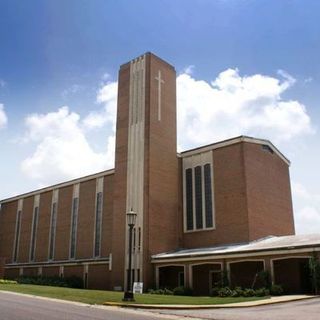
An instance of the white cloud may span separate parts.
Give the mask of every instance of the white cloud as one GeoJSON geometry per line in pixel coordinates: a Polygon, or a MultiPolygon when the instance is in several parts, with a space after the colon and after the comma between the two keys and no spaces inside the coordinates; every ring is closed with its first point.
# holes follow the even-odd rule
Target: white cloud
{"type": "Polygon", "coordinates": [[[109,136],[105,152],[95,152],[90,145],[84,131],[81,127],[80,122],[80,116],[76,113],[70,112],[68,107],[64,106],[57,111],[44,114],[33,114],[27,117],[25,121],[26,128],[25,141],[36,143],[36,147],[33,153],[23,161],[21,166],[23,173],[32,178],[37,180],[39,184],[43,185],[100,171],[113,166],[114,158],[114,138],[109,136]]]}
{"type": "Polygon", "coordinates": [[[0,103],[0,129],[4,128],[6,125],[8,121],[4,108],[3,104],[0,103]]]}
{"type": "Polygon", "coordinates": [[[274,77],[258,74],[247,76],[241,76],[238,69],[227,69],[219,74],[217,78],[210,83],[203,80],[197,80],[185,72],[177,77],[178,129],[178,145],[183,149],[193,146],[201,145],[243,134],[270,139],[277,143],[289,140],[297,136],[313,132],[310,119],[304,105],[298,101],[292,100],[284,100],[281,95],[295,84],[295,79],[282,70],[278,71],[280,79],[274,77]]]}
{"type": "Polygon", "coordinates": [[[319,233],[320,219],[320,194],[315,194],[306,189],[302,184],[296,182],[292,182],[292,189],[294,204],[295,219],[296,233],[319,233]]]}
{"type": "MultiPolygon", "coordinates": [[[[195,79],[191,74],[193,68],[187,68],[177,79],[178,125],[178,137],[179,145],[184,149],[242,134],[246,134],[270,139],[276,142],[286,141],[300,135],[312,132],[311,122],[305,107],[299,101],[284,100],[281,95],[294,84],[295,80],[289,75],[283,71],[279,71],[280,79],[259,74],[248,76],[240,76],[238,69],[229,69],[222,72],[211,82],[195,79]]],[[[82,118],[76,113],[70,111],[68,107],[62,107],[57,111],[44,114],[33,114],[26,118],[26,127],[25,140],[35,144],[34,152],[22,162],[22,169],[25,174],[35,179],[42,184],[47,184],[113,167],[115,136],[117,93],[118,82],[108,82],[101,87],[97,93],[96,102],[101,106],[92,111],[82,118]],[[106,135],[106,152],[96,152],[90,144],[89,136],[93,129],[97,130],[106,127],[111,128],[106,135]]]]}
{"type": "Polygon", "coordinates": [[[83,90],[83,86],[76,84],[71,85],[68,89],[63,90],[62,95],[63,98],[67,98],[68,96],[73,95],[80,91],[82,88],[83,90]]]}
{"type": "Polygon", "coordinates": [[[186,67],[185,67],[183,71],[183,73],[190,75],[192,75],[194,71],[195,67],[194,65],[190,65],[186,67]]]}
{"type": "Polygon", "coordinates": [[[117,82],[109,82],[99,89],[97,96],[97,103],[105,105],[102,109],[97,111],[93,111],[88,114],[83,121],[84,126],[88,129],[101,128],[107,123],[111,124],[113,132],[115,131],[116,119],[117,97],[117,92],[118,86],[117,82]]]}

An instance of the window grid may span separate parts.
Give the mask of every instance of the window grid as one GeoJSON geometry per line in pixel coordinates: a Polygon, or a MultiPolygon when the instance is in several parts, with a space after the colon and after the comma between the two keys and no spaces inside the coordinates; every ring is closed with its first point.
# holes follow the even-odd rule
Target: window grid
{"type": "Polygon", "coordinates": [[[94,255],[95,257],[99,257],[101,253],[101,236],[102,216],[102,192],[98,192],[96,196],[97,197],[96,202],[96,215],[95,220],[96,218],[95,229],[95,244],[94,255]]]}
{"type": "Polygon", "coordinates": [[[193,188],[192,169],[190,168],[186,170],[186,220],[187,218],[186,224],[187,230],[192,230],[193,228],[193,188]]]}
{"type": "Polygon", "coordinates": [[[14,251],[13,258],[13,262],[17,262],[18,252],[20,238],[21,220],[22,211],[18,209],[16,222],[15,235],[14,251]]]}
{"type": "Polygon", "coordinates": [[[37,228],[38,222],[39,207],[35,207],[34,209],[33,220],[32,228],[31,241],[30,260],[30,261],[34,261],[35,257],[36,239],[37,228]]]}
{"type": "Polygon", "coordinates": [[[53,260],[54,256],[54,250],[55,238],[56,230],[57,212],[57,204],[55,201],[52,205],[51,219],[50,226],[50,233],[49,252],[49,260],[53,260]]]}
{"type": "Polygon", "coordinates": [[[213,212],[213,198],[212,175],[212,163],[205,163],[205,164],[187,168],[185,170],[185,232],[210,229],[214,227],[213,212]]]}
{"type": "Polygon", "coordinates": [[[194,170],[195,176],[195,202],[196,222],[196,229],[202,229],[203,227],[202,199],[202,173],[201,166],[197,166],[194,170]]]}
{"type": "Polygon", "coordinates": [[[204,167],[204,178],[205,198],[205,211],[206,227],[209,228],[213,227],[213,223],[212,206],[212,188],[211,173],[211,169],[210,164],[205,164],[204,167]]]}
{"type": "Polygon", "coordinates": [[[74,198],[73,201],[72,211],[71,228],[71,232],[70,251],[70,259],[74,259],[75,258],[76,244],[76,234],[77,228],[78,210],[78,198],[74,198]]]}

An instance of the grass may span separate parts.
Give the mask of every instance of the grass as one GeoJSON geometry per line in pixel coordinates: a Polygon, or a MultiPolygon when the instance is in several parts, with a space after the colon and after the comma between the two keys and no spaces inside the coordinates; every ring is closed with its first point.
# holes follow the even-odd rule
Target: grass
{"type": "MultiPolygon", "coordinates": [[[[19,284],[0,284],[0,290],[22,293],[65,300],[81,302],[89,304],[102,304],[105,302],[122,302],[123,294],[122,292],[95,290],[76,289],[46,286],[19,284]]],[[[199,305],[224,304],[258,300],[265,299],[260,297],[252,297],[248,298],[244,297],[228,297],[224,298],[216,297],[197,297],[164,295],[146,294],[135,294],[135,303],[146,304],[182,304],[199,305]]]]}

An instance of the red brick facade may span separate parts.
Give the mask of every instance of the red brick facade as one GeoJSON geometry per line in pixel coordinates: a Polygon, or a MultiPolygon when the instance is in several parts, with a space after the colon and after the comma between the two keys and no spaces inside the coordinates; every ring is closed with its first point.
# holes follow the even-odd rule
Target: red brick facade
{"type": "MultiPolygon", "coordinates": [[[[140,267],[142,271],[141,280],[146,288],[155,285],[155,269],[151,262],[151,255],[183,248],[207,247],[221,244],[246,242],[270,235],[287,235],[294,234],[294,228],[288,162],[268,141],[269,149],[262,146],[266,143],[261,140],[239,139],[227,144],[207,146],[206,150],[212,152],[214,215],[215,227],[208,230],[199,230],[192,232],[184,232],[183,189],[183,159],[191,152],[198,155],[205,151],[201,148],[177,154],[176,135],[176,75],[174,67],[148,52],[143,57],[144,69],[144,84],[142,97],[144,102],[143,127],[141,133],[143,137],[143,187],[141,191],[143,195],[142,230],[142,243],[140,267]],[[159,75],[164,79],[159,93],[159,83],[157,79],[159,75]]],[[[2,201],[0,217],[0,257],[7,260],[4,271],[0,268],[5,277],[14,278],[23,273],[24,275],[65,276],[74,275],[85,278],[89,288],[107,289],[124,288],[126,263],[126,211],[128,207],[128,162],[133,160],[128,148],[130,137],[129,109],[132,104],[132,68],[133,62],[122,65],[119,74],[118,104],[115,159],[115,169],[2,201]],[[96,224],[97,179],[103,179],[103,194],[100,256],[94,256],[96,224]],[[71,219],[75,184],[79,185],[79,201],[76,232],[75,258],[70,260],[71,219]],[[38,224],[36,236],[36,246],[34,266],[29,258],[35,195],[40,194],[38,224]],[[58,189],[57,211],[54,246],[54,258],[49,262],[49,254],[53,191],[58,189]],[[23,199],[17,262],[12,261],[15,250],[18,202],[23,199]]],[[[203,269],[207,273],[217,265],[213,264],[194,269],[199,273],[203,269]]]]}

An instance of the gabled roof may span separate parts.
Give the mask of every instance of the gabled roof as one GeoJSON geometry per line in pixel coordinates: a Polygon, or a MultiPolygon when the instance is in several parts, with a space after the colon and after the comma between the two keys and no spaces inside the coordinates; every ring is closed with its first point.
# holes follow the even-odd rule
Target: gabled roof
{"type": "Polygon", "coordinates": [[[290,160],[283,155],[269,140],[261,139],[256,138],[242,135],[243,136],[240,136],[221,141],[214,143],[191,149],[187,150],[184,151],[179,153],[178,156],[182,157],[186,157],[204,152],[228,146],[242,142],[254,143],[255,144],[266,145],[271,148],[271,150],[277,154],[287,165],[290,165],[290,160]]]}

